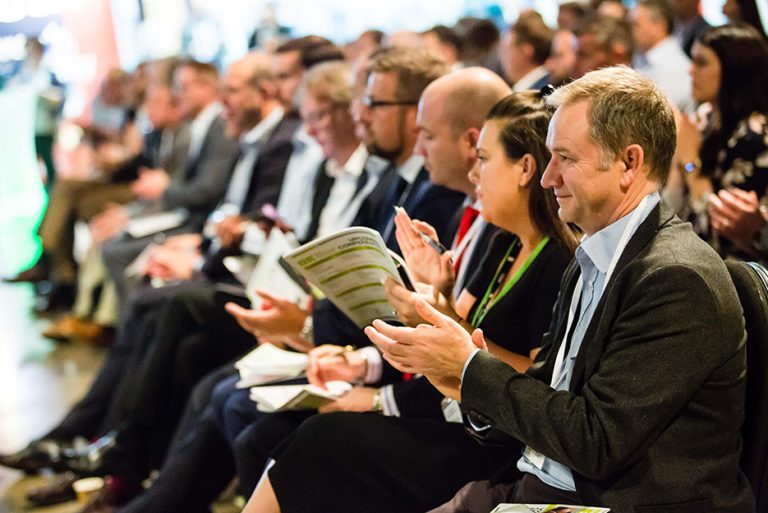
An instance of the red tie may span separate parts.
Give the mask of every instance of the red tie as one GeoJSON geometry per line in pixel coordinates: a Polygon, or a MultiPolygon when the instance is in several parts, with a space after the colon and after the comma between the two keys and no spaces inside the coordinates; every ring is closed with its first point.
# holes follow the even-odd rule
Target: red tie
{"type": "MultiPolygon", "coordinates": [[[[466,206],[460,220],[455,243],[454,248],[459,246],[479,214],[479,211],[471,206],[466,206]]],[[[458,255],[455,255],[454,269],[458,271],[464,252],[458,255]]]]}

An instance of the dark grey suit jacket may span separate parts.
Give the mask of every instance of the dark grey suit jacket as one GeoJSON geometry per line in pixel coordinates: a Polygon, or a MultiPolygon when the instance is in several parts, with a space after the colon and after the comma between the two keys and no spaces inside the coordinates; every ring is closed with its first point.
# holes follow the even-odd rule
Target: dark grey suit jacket
{"type": "Polygon", "coordinates": [[[224,132],[223,121],[217,116],[211,124],[202,144],[197,158],[188,162],[186,168],[183,181],[176,181],[172,183],[163,195],[163,204],[166,209],[170,209],[182,207],[188,209],[193,217],[203,220],[216,205],[223,195],[232,172],[234,164],[239,154],[239,145],[237,141],[227,138],[224,132]]]}
{"type": "Polygon", "coordinates": [[[288,112],[273,130],[268,139],[261,148],[257,159],[254,165],[248,190],[241,210],[243,214],[258,215],[262,207],[266,204],[276,205],[279,197],[286,169],[293,150],[293,136],[301,123],[299,117],[288,112]]]}
{"type": "Polygon", "coordinates": [[[630,240],[602,296],[578,354],[569,391],[556,391],[549,386],[556,352],[564,337],[568,308],[580,271],[574,261],[565,273],[550,332],[545,335],[541,359],[524,375],[481,351],[468,366],[462,386],[462,404],[490,424],[506,432],[540,452],[572,469],[578,493],[587,504],[610,507],[615,512],[657,513],[754,512],[755,505],[749,485],[739,468],[746,366],[744,321],[737,294],[721,259],[663,204],[655,208],[630,240]]]}

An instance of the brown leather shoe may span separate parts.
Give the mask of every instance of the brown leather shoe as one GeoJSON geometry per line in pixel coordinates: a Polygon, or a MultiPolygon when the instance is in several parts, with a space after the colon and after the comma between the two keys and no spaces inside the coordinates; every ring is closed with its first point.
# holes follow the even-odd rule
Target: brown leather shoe
{"type": "Polygon", "coordinates": [[[101,325],[92,322],[88,320],[69,315],[65,315],[52,322],[42,333],[44,337],[56,340],[69,340],[74,338],[85,339],[95,339],[99,337],[103,329],[101,325]]]}
{"type": "Polygon", "coordinates": [[[44,264],[42,259],[31,267],[10,278],[3,278],[3,281],[7,283],[38,283],[48,279],[48,272],[47,265],[44,264]]]}

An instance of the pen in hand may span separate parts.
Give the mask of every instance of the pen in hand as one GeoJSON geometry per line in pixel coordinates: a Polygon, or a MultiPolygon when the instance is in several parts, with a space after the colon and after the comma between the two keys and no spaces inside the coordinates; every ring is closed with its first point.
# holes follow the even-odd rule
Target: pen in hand
{"type": "MultiPolygon", "coordinates": [[[[446,247],[441,244],[438,240],[433,239],[424,233],[414,228],[419,234],[423,241],[435,250],[437,253],[441,255],[447,251],[448,251],[446,247]]],[[[395,214],[404,214],[408,216],[407,212],[402,207],[398,206],[394,206],[395,214]]],[[[412,223],[409,216],[408,220],[412,223]]]]}
{"type": "Polygon", "coordinates": [[[439,241],[433,239],[424,233],[422,232],[418,232],[424,242],[435,250],[439,254],[441,255],[447,251],[448,251],[446,247],[442,245],[439,241]]]}

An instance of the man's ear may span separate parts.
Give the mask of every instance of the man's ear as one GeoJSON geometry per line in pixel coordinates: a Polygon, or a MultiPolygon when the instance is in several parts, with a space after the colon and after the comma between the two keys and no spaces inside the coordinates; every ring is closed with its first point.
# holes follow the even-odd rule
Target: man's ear
{"type": "Polygon", "coordinates": [[[527,58],[533,60],[535,54],[535,50],[534,46],[530,43],[524,43],[526,44],[519,45],[519,48],[527,58]]]}
{"type": "Polygon", "coordinates": [[[475,127],[469,127],[464,133],[464,138],[467,144],[473,148],[476,148],[479,137],[480,130],[475,127]]]}
{"type": "Polygon", "coordinates": [[[417,109],[414,107],[408,108],[405,112],[406,126],[408,130],[414,133],[418,134],[419,128],[417,117],[417,109]]]}
{"type": "Polygon", "coordinates": [[[520,160],[520,162],[522,169],[519,180],[519,186],[523,188],[527,187],[534,177],[536,173],[536,163],[534,157],[530,154],[525,154],[520,160]]]}
{"type": "Polygon", "coordinates": [[[466,168],[472,168],[476,164],[478,152],[477,151],[477,142],[479,138],[479,129],[475,127],[470,127],[461,134],[457,142],[460,147],[460,153],[463,157],[466,168]]]}
{"type": "Polygon", "coordinates": [[[635,181],[643,166],[644,162],[644,150],[639,144],[633,144],[628,146],[620,153],[619,158],[623,166],[620,182],[621,187],[626,189],[635,181]]]}
{"type": "Polygon", "coordinates": [[[263,80],[259,85],[260,92],[266,99],[270,100],[274,100],[277,96],[277,87],[275,83],[270,80],[263,80]]]}
{"type": "Polygon", "coordinates": [[[630,57],[628,48],[622,44],[617,43],[610,46],[610,54],[613,65],[617,65],[624,64],[631,60],[630,57]]]}

